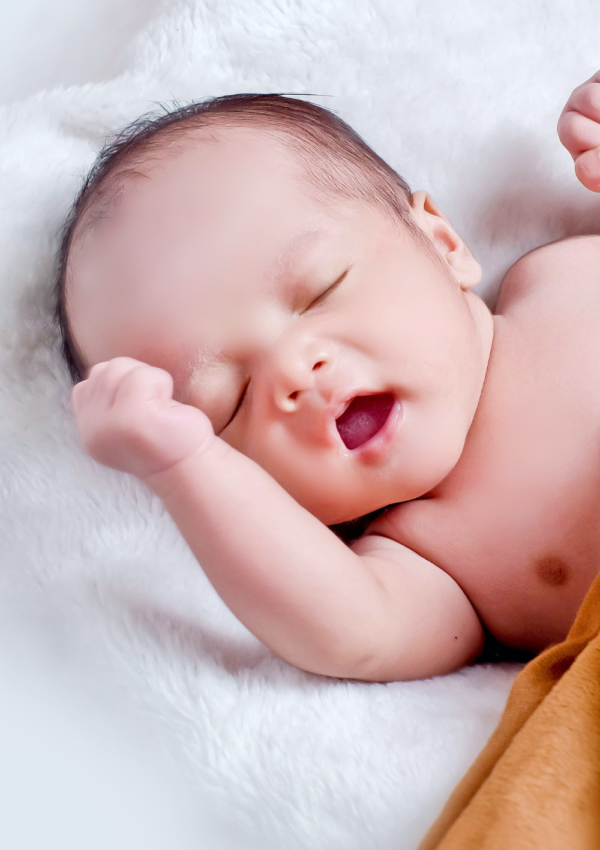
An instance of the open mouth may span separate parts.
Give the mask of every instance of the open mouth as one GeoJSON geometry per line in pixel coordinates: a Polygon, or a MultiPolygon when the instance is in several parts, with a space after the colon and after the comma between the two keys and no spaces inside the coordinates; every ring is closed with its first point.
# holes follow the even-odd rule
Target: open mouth
{"type": "Polygon", "coordinates": [[[395,403],[394,395],[388,393],[356,396],[351,402],[341,416],[336,419],[336,427],[345,446],[350,450],[358,448],[376,435],[384,426],[395,403]]]}

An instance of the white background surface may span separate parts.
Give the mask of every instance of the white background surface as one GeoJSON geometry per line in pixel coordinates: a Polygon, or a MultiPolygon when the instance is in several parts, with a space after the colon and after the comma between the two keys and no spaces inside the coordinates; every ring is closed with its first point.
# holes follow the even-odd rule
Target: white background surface
{"type": "Polygon", "coordinates": [[[58,85],[75,85],[106,80],[119,73],[126,63],[128,46],[132,38],[157,14],[168,4],[168,0],[38,0],[0,0],[0,103],[6,103],[29,96],[43,89],[51,89],[58,85]]]}

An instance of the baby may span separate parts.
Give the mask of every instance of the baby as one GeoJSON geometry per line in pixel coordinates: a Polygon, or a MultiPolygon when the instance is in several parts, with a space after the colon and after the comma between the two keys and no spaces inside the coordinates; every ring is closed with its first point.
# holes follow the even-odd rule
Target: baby
{"type": "MultiPolygon", "coordinates": [[[[102,153],[73,208],[64,236],[56,307],[73,380],[73,406],[84,447],[100,463],[133,474],[161,498],[218,593],[241,621],[279,656],[307,671],[335,677],[385,682],[445,674],[480,657],[487,632],[502,645],[532,653],[564,638],[600,564],[600,236],[579,236],[540,247],[515,263],[504,279],[495,315],[472,290],[482,277],[479,263],[428,194],[410,189],[341,119],[316,105],[277,95],[236,95],[194,105],[154,120],[144,119],[102,153]],[[349,542],[330,529],[366,517],[349,542]]],[[[576,174],[588,188],[600,190],[600,73],[575,90],[559,120],[559,136],[576,161],[576,174]]]]}

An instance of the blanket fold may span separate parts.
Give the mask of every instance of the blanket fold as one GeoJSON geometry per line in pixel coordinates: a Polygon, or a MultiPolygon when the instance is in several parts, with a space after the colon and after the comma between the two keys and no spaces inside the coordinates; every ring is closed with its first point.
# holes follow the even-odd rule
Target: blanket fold
{"type": "Polygon", "coordinates": [[[548,648],[527,664],[514,681],[501,721],[485,747],[457,787],[420,845],[419,850],[545,850],[598,850],[600,846],[600,572],[587,593],[566,640],[548,648]]]}

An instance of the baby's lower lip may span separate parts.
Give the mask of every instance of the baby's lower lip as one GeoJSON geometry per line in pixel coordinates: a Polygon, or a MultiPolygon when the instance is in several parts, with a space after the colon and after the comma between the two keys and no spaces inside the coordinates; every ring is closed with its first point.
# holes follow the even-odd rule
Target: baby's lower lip
{"type": "Polygon", "coordinates": [[[390,392],[355,396],[345,410],[335,421],[338,432],[346,448],[353,450],[360,448],[373,439],[385,426],[395,405],[395,398],[390,392]]]}

